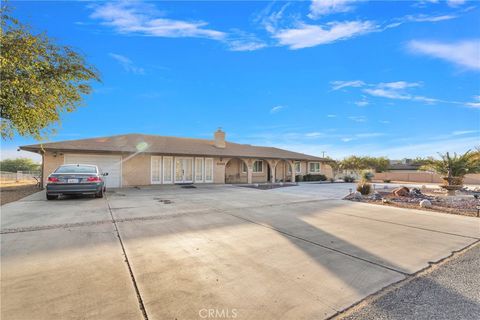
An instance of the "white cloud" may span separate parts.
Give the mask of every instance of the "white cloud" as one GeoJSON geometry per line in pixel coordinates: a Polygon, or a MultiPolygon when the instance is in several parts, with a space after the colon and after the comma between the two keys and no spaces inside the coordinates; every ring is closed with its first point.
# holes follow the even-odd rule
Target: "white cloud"
{"type": "Polygon", "coordinates": [[[366,122],[367,120],[368,119],[364,116],[350,116],[349,119],[356,122],[366,122]]]}
{"type": "Polygon", "coordinates": [[[223,32],[205,28],[208,23],[201,21],[197,21],[193,22],[180,20],[170,19],[162,17],[162,13],[158,11],[154,5],[136,1],[129,2],[125,1],[100,4],[93,7],[93,12],[90,17],[94,19],[102,20],[104,25],[112,27],[119,33],[133,33],[151,36],[162,37],[195,37],[208,38],[218,40],[223,40],[227,35],[223,32]]]}
{"type": "Polygon", "coordinates": [[[403,94],[395,90],[379,88],[367,88],[362,91],[373,96],[386,98],[393,99],[407,100],[411,98],[411,97],[412,96],[403,94]]]}
{"type": "Polygon", "coordinates": [[[229,33],[208,28],[208,23],[203,21],[191,21],[166,18],[164,13],[158,10],[154,4],[137,1],[120,1],[92,5],[93,12],[89,17],[100,20],[102,24],[110,27],[120,34],[133,34],[156,37],[175,38],[205,38],[219,41],[226,44],[227,48],[232,51],[251,51],[260,49],[266,47],[265,43],[254,36],[238,30],[233,30],[229,33]]]}
{"type": "Polygon", "coordinates": [[[404,89],[412,87],[417,87],[421,85],[420,83],[416,82],[396,81],[397,82],[393,82],[379,83],[378,85],[379,87],[391,89],[398,90],[404,89]]]}
{"type": "Polygon", "coordinates": [[[463,5],[466,1],[467,0],[447,0],[447,4],[452,7],[455,7],[463,5]]]}
{"type": "Polygon", "coordinates": [[[422,54],[447,61],[468,69],[480,70],[480,39],[476,39],[474,40],[467,40],[456,42],[447,43],[425,40],[413,40],[408,43],[408,49],[412,52],[418,54],[422,54]]]}
{"type": "Polygon", "coordinates": [[[365,84],[363,81],[359,80],[356,80],[352,81],[333,81],[330,83],[332,86],[332,90],[338,90],[347,87],[361,87],[365,85],[365,84]]]}
{"type": "Polygon", "coordinates": [[[327,117],[330,118],[335,118],[338,117],[334,114],[328,114],[327,117]]]}
{"type": "Polygon", "coordinates": [[[305,136],[311,138],[315,138],[319,137],[324,136],[324,134],[320,132],[308,132],[310,133],[306,133],[305,136]]]}
{"type": "Polygon", "coordinates": [[[405,20],[415,22],[437,22],[449,20],[454,19],[458,17],[457,15],[430,15],[420,14],[418,15],[409,15],[405,17],[405,20]]]}
{"type": "Polygon", "coordinates": [[[465,135],[469,134],[476,133],[479,131],[477,130],[464,130],[460,131],[453,131],[451,134],[455,136],[461,135],[465,135]]]}
{"type": "Polygon", "coordinates": [[[284,109],[284,106],[282,106],[278,105],[280,106],[276,106],[272,108],[271,107],[270,113],[272,114],[277,113],[281,110],[284,109]]]}
{"type": "Polygon", "coordinates": [[[364,107],[362,106],[366,106],[370,103],[367,100],[363,99],[362,100],[354,102],[357,106],[364,107]]]}
{"type": "Polygon", "coordinates": [[[332,22],[322,26],[320,25],[312,25],[299,22],[296,27],[276,30],[273,31],[272,37],[278,40],[280,45],[288,46],[291,49],[298,49],[312,47],[327,44],[365,34],[373,32],[377,30],[377,26],[372,21],[348,21],[344,22],[332,22]]]}
{"type": "Polygon", "coordinates": [[[322,16],[330,14],[344,12],[348,12],[354,8],[350,5],[357,1],[353,0],[312,0],[310,7],[310,13],[307,15],[312,19],[316,19],[322,16]]]}
{"type": "Polygon", "coordinates": [[[109,53],[109,56],[116,60],[124,69],[125,71],[136,74],[141,75],[145,74],[144,69],[136,66],[134,64],[128,57],[119,54],[113,53],[109,53]]]}

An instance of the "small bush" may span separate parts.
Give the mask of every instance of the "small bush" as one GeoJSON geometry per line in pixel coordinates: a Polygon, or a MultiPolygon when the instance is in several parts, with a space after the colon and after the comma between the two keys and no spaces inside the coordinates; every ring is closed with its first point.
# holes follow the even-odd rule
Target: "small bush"
{"type": "Polygon", "coordinates": [[[335,180],[334,178],[330,178],[329,180],[332,184],[333,182],[334,184],[335,180]]]}
{"type": "Polygon", "coordinates": [[[300,182],[304,181],[303,180],[303,175],[296,175],[295,177],[295,181],[300,182]]]}
{"type": "Polygon", "coordinates": [[[325,175],[321,174],[317,174],[313,175],[311,174],[307,174],[303,176],[303,181],[326,181],[327,179],[327,177],[325,175]]]}
{"type": "Polygon", "coordinates": [[[383,182],[385,183],[389,183],[392,181],[389,179],[384,179],[383,182]]]}
{"type": "Polygon", "coordinates": [[[367,181],[371,181],[374,176],[375,175],[371,172],[369,171],[365,171],[363,172],[362,173],[362,180],[367,181]]]}
{"type": "Polygon", "coordinates": [[[363,181],[359,183],[358,182],[356,190],[362,194],[362,195],[366,195],[370,194],[372,187],[371,189],[371,184],[365,181],[363,181]]]}
{"type": "Polygon", "coordinates": [[[344,182],[349,183],[351,183],[355,181],[355,179],[353,177],[349,176],[344,176],[344,179],[343,177],[344,182]]]}

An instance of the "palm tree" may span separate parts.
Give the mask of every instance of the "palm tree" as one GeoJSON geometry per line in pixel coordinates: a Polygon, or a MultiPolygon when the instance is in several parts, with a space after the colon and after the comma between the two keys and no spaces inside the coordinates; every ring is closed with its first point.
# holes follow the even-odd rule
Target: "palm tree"
{"type": "Polygon", "coordinates": [[[439,154],[441,159],[437,160],[431,158],[425,161],[425,164],[419,169],[427,171],[433,171],[442,176],[442,178],[445,182],[443,187],[448,190],[453,190],[453,192],[461,188],[463,184],[463,179],[466,174],[480,173],[480,150],[474,151],[470,150],[461,155],[457,155],[455,152],[452,157],[449,152],[443,154],[439,154]]]}

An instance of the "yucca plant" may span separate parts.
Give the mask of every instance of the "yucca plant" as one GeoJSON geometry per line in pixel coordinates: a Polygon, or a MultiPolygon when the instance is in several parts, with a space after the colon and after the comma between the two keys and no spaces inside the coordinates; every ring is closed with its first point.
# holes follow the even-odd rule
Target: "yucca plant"
{"type": "Polygon", "coordinates": [[[449,152],[440,155],[441,159],[438,160],[434,159],[430,159],[426,160],[424,165],[419,169],[426,171],[433,171],[442,176],[447,186],[461,186],[463,183],[463,179],[466,174],[480,173],[480,151],[472,151],[470,150],[461,155],[457,155],[455,152],[452,157],[449,152]]]}

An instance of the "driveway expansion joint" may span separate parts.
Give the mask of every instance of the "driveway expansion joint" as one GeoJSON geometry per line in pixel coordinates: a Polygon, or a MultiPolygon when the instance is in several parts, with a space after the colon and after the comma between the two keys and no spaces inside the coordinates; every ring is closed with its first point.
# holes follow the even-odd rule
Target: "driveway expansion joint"
{"type": "Polygon", "coordinates": [[[121,247],[123,254],[125,258],[124,260],[127,266],[132,282],[137,298],[139,305],[140,310],[142,313],[144,320],[148,320],[148,315],[146,311],[144,303],[137,284],[128,256],[126,252],[124,244],[118,229],[117,223],[113,215],[113,213],[109,203],[107,197],[104,198],[107,204],[111,218],[111,222],[113,225],[121,247]]]}

